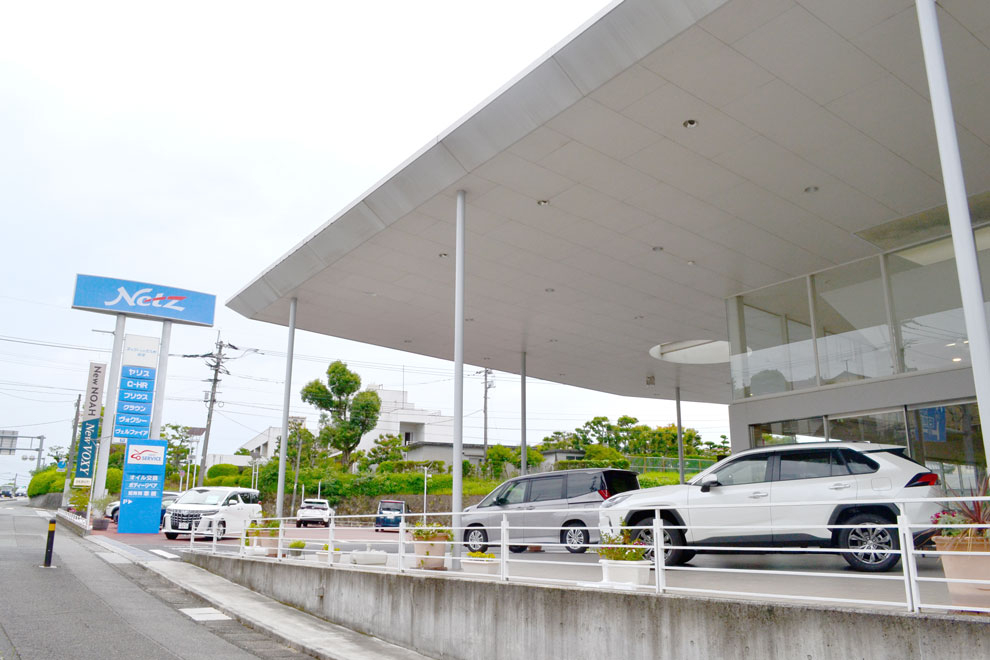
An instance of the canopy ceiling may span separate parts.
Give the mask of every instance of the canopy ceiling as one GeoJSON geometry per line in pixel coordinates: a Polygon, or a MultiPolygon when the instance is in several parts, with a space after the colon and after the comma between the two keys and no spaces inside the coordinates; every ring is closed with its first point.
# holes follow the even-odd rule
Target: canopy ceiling
{"type": "MultiPolygon", "coordinates": [[[[517,374],[525,350],[528,376],[619,394],[671,398],[678,384],[685,400],[728,403],[730,394],[728,365],[677,365],[653,359],[648,350],[662,342],[726,338],[725,297],[880,252],[858,232],[945,204],[915,10],[913,0],[626,0],[612,5],[269,267],[227,303],[246,317],[287,326],[289,299],[298,298],[297,328],[445,359],[453,356],[455,193],[467,191],[466,306],[465,361],[517,374]]],[[[941,0],[939,14],[968,194],[990,191],[990,5],[984,0],[941,0]]]]}

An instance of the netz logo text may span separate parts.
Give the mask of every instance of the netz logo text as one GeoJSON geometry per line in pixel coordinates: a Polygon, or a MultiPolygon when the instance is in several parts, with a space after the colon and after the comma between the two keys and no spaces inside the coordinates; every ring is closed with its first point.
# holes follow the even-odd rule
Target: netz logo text
{"type": "Polygon", "coordinates": [[[185,307],[177,305],[177,303],[186,299],[186,296],[169,296],[162,293],[152,294],[153,289],[149,287],[140,289],[130,295],[124,286],[117,288],[117,297],[111,301],[105,301],[104,306],[113,306],[122,302],[131,307],[155,307],[172,309],[176,311],[184,311],[185,307]]]}

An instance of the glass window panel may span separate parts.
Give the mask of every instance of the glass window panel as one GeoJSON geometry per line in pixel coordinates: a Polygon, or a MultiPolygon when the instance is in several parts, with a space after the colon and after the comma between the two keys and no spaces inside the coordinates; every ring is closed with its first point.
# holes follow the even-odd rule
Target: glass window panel
{"type": "Polygon", "coordinates": [[[781,421],[754,425],[750,427],[752,447],[758,446],[815,442],[822,442],[826,440],[825,433],[824,418],[819,417],[805,419],[781,421]]]}
{"type": "Polygon", "coordinates": [[[908,411],[912,457],[940,475],[943,484],[958,493],[971,493],[986,472],[986,457],[977,403],[961,403],[916,409],[908,411]]]}
{"type": "MultiPolygon", "coordinates": [[[[888,254],[887,267],[891,285],[893,309],[905,370],[911,371],[968,365],[970,360],[966,330],[961,305],[955,259],[951,237],[888,254]]],[[[987,286],[990,275],[990,228],[985,227],[974,231],[985,295],[990,295],[987,286]]]]}
{"type": "Polygon", "coordinates": [[[904,420],[904,416],[901,410],[887,412],[866,414],[846,417],[829,417],[829,439],[833,441],[866,442],[907,446],[907,433],[904,420]]]}
{"type": "Polygon", "coordinates": [[[840,475],[847,472],[844,465],[839,462],[837,456],[833,457],[833,452],[826,450],[810,450],[806,451],[784,451],[780,453],[780,481],[829,477],[833,475],[840,475]]]}
{"type": "Polygon", "coordinates": [[[830,384],[889,375],[894,372],[881,276],[880,259],[876,258],[844,265],[814,276],[819,362],[822,384],[830,384]]]}
{"type": "Polygon", "coordinates": [[[768,455],[743,457],[733,461],[715,473],[719,484],[723,486],[740,485],[767,481],[766,473],[767,471],[768,455]]]}
{"type": "Polygon", "coordinates": [[[730,346],[735,347],[730,366],[732,373],[734,397],[738,399],[765,394],[771,394],[816,386],[817,381],[815,369],[806,280],[800,278],[739,297],[742,308],[742,321],[738,330],[730,323],[730,332],[739,336],[730,336],[730,346]]]}
{"type": "Polygon", "coordinates": [[[542,501],[560,499],[563,497],[564,476],[558,477],[550,477],[533,480],[530,487],[529,501],[542,501]]]}

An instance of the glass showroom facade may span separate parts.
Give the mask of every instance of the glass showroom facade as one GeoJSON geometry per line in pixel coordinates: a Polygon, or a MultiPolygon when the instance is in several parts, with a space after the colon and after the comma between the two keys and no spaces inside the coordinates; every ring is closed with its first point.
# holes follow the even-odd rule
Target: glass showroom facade
{"type": "MultiPolygon", "coordinates": [[[[945,237],[849,263],[728,299],[731,381],[734,402],[828,390],[873,379],[891,379],[970,367],[970,359],[951,238],[945,237]]],[[[969,489],[976,474],[987,467],[976,399],[940,401],[939,392],[932,392],[930,402],[906,404],[897,408],[818,416],[749,425],[751,447],[772,443],[835,440],[869,441],[905,445],[915,459],[943,473],[946,483],[969,489]]],[[[974,230],[985,295],[990,289],[990,225],[974,230]]]]}

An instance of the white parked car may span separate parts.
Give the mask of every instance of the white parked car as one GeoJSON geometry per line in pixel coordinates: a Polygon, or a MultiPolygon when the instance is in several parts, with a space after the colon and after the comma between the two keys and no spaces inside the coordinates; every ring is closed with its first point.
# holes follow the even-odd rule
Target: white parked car
{"type": "Polygon", "coordinates": [[[296,527],[307,526],[310,524],[319,524],[329,528],[330,520],[334,512],[326,499],[304,499],[296,514],[296,527]]]}
{"type": "Polygon", "coordinates": [[[163,526],[163,530],[167,539],[175,539],[180,534],[209,534],[219,539],[229,534],[238,535],[254,520],[262,517],[258,491],[253,489],[229,487],[200,487],[186,491],[166,509],[163,526]]]}
{"type": "MultiPolygon", "coordinates": [[[[656,508],[660,508],[664,526],[664,546],[675,546],[663,554],[666,565],[687,563],[703,547],[723,551],[721,547],[825,547],[852,550],[841,555],[855,569],[863,571],[887,571],[899,562],[897,529],[893,526],[901,509],[895,504],[875,501],[940,497],[938,475],[906,457],[904,446],[864,443],[830,442],[771,446],[744,451],[713,466],[691,479],[687,484],[638,490],[614,496],[601,505],[599,526],[602,533],[618,534],[622,525],[652,528],[656,508]]],[[[937,502],[905,503],[904,512],[912,528],[916,545],[928,541],[935,531],[929,527],[932,515],[944,508],[937,502]]],[[[634,534],[652,546],[652,529],[638,529],[634,534]]]]}

